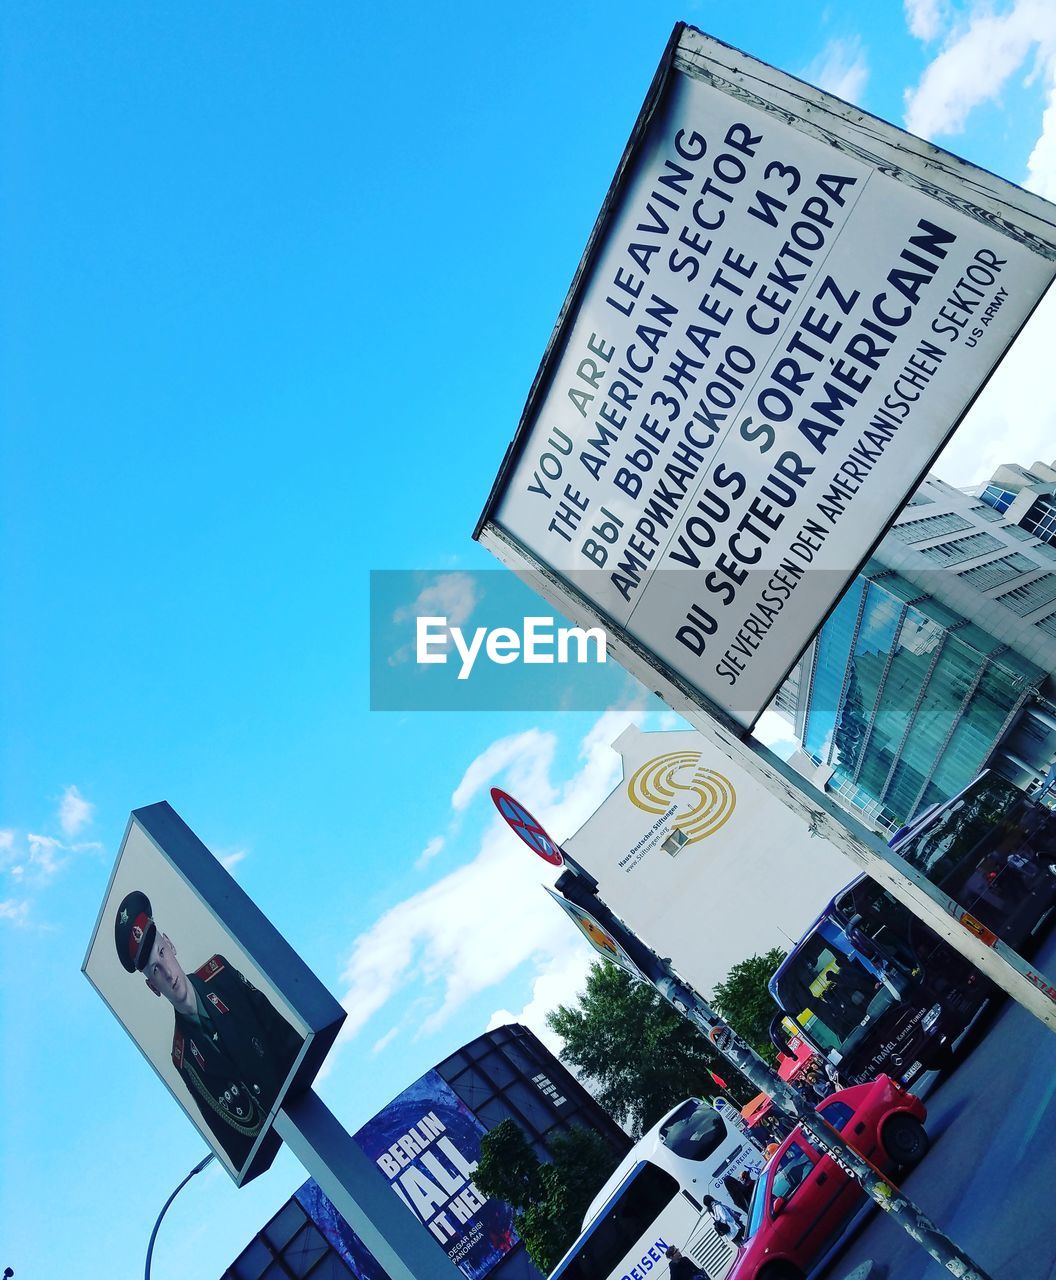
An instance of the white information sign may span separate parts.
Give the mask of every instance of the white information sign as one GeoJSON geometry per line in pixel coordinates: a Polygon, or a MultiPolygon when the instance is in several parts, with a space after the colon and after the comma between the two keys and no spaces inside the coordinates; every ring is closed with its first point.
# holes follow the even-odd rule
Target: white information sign
{"type": "Polygon", "coordinates": [[[669,50],[592,238],[481,525],[486,545],[517,565],[543,568],[578,618],[601,621],[666,677],[749,728],[947,438],[1052,280],[1053,206],[685,27],[669,50]]]}

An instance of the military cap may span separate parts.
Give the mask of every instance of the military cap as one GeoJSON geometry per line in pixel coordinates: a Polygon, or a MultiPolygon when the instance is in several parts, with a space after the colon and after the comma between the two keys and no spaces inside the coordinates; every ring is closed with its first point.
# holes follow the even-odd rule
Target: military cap
{"type": "Polygon", "coordinates": [[[148,962],[157,932],[152,916],[151,903],[145,894],[138,890],[128,893],[120,904],[115,921],[115,940],[118,957],[124,968],[130,973],[143,970],[148,962]]]}

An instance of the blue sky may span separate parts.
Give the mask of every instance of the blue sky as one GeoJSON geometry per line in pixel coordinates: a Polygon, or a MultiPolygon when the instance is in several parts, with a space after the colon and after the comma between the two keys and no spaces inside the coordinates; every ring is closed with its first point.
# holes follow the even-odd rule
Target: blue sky
{"type": "MultiPolygon", "coordinates": [[[[136,1272],[153,1215],[203,1148],[78,971],[130,808],[168,798],[350,1009],[349,1029],[319,1090],[351,1128],[502,1011],[532,1019],[574,989],[586,952],[535,884],[542,874],[496,829],[486,792],[493,781],[522,796],[564,837],[617,781],[610,743],[629,713],[370,713],[368,703],[368,571],[494,568],[470,537],[610,179],[675,19],[689,22],[1051,198],[1056,194],[1056,17],[1048,2],[859,4],[538,4],[523,11],[469,4],[384,11],[353,4],[84,5],[8,0],[0,14],[2,338],[0,342],[0,928],[5,1119],[0,1261],[22,1275],[62,1275],[73,1253],[86,1280],[136,1272]]],[[[985,479],[998,461],[1052,459],[1056,425],[1049,385],[1056,320],[1044,302],[947,452],[939,473],[958,485],[985,479]]],[[[182,1195],[160,1239],[154,1276],[215,1278],[303,1175],[285,1153],[268,1175],[240,1193],[216,1169],[182,1195]]],[[[608,703],[630,709],[641,694],[614,669],[608,703]]]]}

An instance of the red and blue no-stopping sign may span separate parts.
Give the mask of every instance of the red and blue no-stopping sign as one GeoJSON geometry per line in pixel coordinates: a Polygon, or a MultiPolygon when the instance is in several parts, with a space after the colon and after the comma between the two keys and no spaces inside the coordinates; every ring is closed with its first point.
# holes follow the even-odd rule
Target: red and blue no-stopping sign
{"type": "Polygon", "coordinates": [[[538,855],[553,865],[562,865],[563,859],[560,847],[548,834],[528,810],[509,794],[497,788],[491,788],[491,797],[500,814],[516,835],[538,855]]]}

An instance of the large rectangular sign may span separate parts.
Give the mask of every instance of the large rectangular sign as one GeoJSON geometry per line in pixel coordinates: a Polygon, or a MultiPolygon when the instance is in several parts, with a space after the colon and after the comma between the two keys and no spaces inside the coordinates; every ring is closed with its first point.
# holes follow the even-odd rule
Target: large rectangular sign
{"type": "Polygon", "coordinates": [[[693,30],[678,26],[625,152],[476,533],[498,556],[519,569],[541,569],[544,592],[580,624],[602,623],[640,659],[699,703],[750,727],[973,400],[1054,277],[1054,209],[1048,203],[693,30]]]}
{"type": "Polygon", "coordinates": [[[132,812],[82,969],[238,1185],[268,1168],[280,1144],[272,1123],[285,1097],[309,1086],[345,1017],[344,1010],[172,808],[163,802],[132,812]]]}

